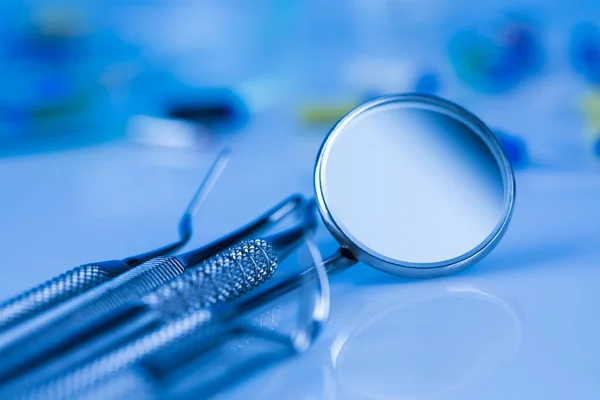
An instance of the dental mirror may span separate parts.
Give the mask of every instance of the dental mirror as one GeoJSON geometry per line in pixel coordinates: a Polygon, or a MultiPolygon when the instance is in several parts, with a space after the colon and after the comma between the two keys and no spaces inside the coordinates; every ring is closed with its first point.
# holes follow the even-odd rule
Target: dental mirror
{"type": "MultiPolygon", "coordinates": [[[[511,217],[515,193],[515,185],[512,168],[499,142],[486,125],[471,113],[453,103],[437,97],[415,94],[402,94],[381,97],[366,103],[351,111],[335,125],[325,139],[318,154],[314,176],[317,205],[326,226],[342,247],[336,258],[347,258],[345,265],[353,258],[385,272],[408,277],[434,277],[462,270],[484,257],[500,240],[511,217]]],[[[332,259],[327,263],[330,270],[340,263],[332,259]]]]}

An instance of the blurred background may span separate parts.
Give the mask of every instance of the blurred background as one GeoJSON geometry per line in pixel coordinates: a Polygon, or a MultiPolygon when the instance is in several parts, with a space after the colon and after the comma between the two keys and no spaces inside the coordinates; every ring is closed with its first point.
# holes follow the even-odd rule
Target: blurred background
{"type": "Polygon", "coordinates": [[[285,132],[273,131],[268,135],[306,134],[323,135],[344,112],[363,101],[385,93],[415,91],[442,95],[473,111],[498,132],[506,135],[511,147],[524,145],[513,137],[524,139],[532,164],[573,165],[600,155],[600,96],[596,90],[600,80],[600,11],[594,0],[577,0],[573,2],[508,1],[496,2],[420,0],[410,1],[390,0],[314,1],[292,2],[281,0],[245,1],[123,1],[113,4],[96,1],[60,1],[3,2],[0,50],[0,70],[4,79],[0,92],[0,149],[3,156],[118,141],[200,151],[235,141],[253,121],[271,113],[286,121],[285,132]]]}

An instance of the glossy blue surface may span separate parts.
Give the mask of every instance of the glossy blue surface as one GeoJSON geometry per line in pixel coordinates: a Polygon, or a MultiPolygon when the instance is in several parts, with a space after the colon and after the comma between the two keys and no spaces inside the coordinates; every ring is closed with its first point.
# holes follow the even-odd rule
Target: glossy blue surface
{"type": "MultiPolygon", "coordinates": [[[[431,280],[409,280],[386,275],[360,264],[334,279],[332,319],[321,338],[305,355],[278,365],[223,394],[221,398],[308,399],[414,399],[597,398],[600,388],[596,373],[600,346],[597,340],[600,330],[595,314],[600,297],[596,283],[600,276],[600,215],[597,210],[600,193],[599,170],[573,171],[530,169],[517,172],[517,201],[513,221],[503,241],[483,262],[457,275],[431,280]]],[[[88,261],[122,257],[168,241],[174,236],[176,219],[216,154],[161,152],[121,142],[85,150],[0,160],[0,176],[4,189],[0,199],[2,244],[0,293],[5,298],[68,268],[88,261]]],[[[321,138],[290,133],[270,137],[262,128],[275,119],[267,115],[257,122],[253,135],[242,134],[233,148],[233,159],[201,211],[196,225],[198,233],[189,247],[204,243],[242,224],[288,194],[298,190],[310,195],[313,160],[321,138]],[[276,153],[260,145],[275,140],[276,153]]],[[[323,228],[316,237],[324,254],[333,250],[337,244],[323,228]]]]}

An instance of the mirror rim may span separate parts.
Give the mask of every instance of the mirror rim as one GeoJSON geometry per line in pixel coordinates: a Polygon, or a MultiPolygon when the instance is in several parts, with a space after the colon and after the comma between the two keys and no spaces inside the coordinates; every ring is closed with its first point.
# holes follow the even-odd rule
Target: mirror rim
{"type": "Polygon", "coordinates": [[[450,274],[466,268],[482,259],[497,245],[504,234],[512,216],[516,187],[512,166],[500,142],[488,127],[477,117],[457,104],[436,96],[414,93],[404,93],[387,95],[371,100],[353,109],[337,122],[325,137],[318,152],[314,172],[314,184],[317,207],[326,227],[342,247],[346,248],[360,261],[380,270],[396,275],[408,277],[433,277],[450,274]],[[464,124],[477,134],[488,147],[497,162],[502,177],[504,190],[503,213],[498,223],[488,236],[477,246],[470,251],[451,259],[433,263],[413,263],[392,259],[376,252],[360,243],[354,242],[350,234],[345,232],[336,222],[324,199],[324,171],[323,164],[338,134],[356,117],[367,111],[391,103],[402,103],[406,106],[415,105],[419,108],[440,112],[464,124]]]}

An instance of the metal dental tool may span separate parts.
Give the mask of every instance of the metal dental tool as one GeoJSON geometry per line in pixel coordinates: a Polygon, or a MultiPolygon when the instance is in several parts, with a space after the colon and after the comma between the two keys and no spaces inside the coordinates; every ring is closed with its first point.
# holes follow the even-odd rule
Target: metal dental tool
{"type": "MultiPolygon", "coordinates": [[[[327,228],[340,245],[339,250],[323,262],[329,277],[343,271],[360,261],[388,273],[410,277],[436,277],[463,270],[485,257],[500,240],[507,228],[513,209],[515,194],[515,183],[511,165],[497,139],[482,121],[464,109],[444,99],[425,95],[403,94],[381,97],[357,107],[337,123],[326,137],[318,154],[314,172],[314,185],[318,209],[327,228]]],[[[204,384],[202,375],[211,371],[213,364],[205,362],[205,368],[188,368],[189,378],[182,376],[178,380],[168,369],[173,366],[169,360],[193,359],[193,346],[179,342],[172,347],[178,349],[150,364],[135,377],[143,377],[146,385],[164,374],[174,377],[160,380],[160,384],[148,387],[161,389],[161,398],[205,398],[212,393],[212,383],[204,384]]],[[[309,270],[298,274],[243,303],[248,307],[266,304],[301,286],[314,271],[309,270]]],[[[244,366],[245,371],[262,368],[260,362],[244,366]]],[[[211,336],[205,329],[199,341],[210,342],[211,336]]],[[[211,349],[213,345],[196,353],[199,357],[211,349]]],[[[218,343],[223,333],[211,339],[218,343]]]]}
{"type": "MultiPolygon", "coordinates": [[[[336,124],[324,141],[317,157],[314,174],[314,182],[317,206],[325,224],[341,248],[323,263],[330,276],[341,272],[360,261],[391,274],[412,277],[437,277],[461,270],[481,260],[499,241],[506,230],[513,210],[515,185],[512,168],[499,142],[483,122],[463,108],[440,98],[422,95],[406,94],[386,96],[366,103],[352,111],[336,124]]],[[[191,367],[187,385],[170,378],[160,378],[160,384],[153,383],[156,376],[171,375],[171,359],[179,362],[201,356],[227,336],[221,331],[210,333],[206,325],[198,334],[196,343],[213,343],[196,349],[187,342],[176,342],[166,357],[161,357],[135,373],[121,375],[118,379],[133,378],[137,383],[132,387],[161,390],[164,398],[185,397],[182,387],[188,387],[190,397],[209,395],[202,386],[202,374],[211,371],[211,363],[197,375],[191,367]],[[200,387],[194,392],[193,385],[200,387]]],[[[309,270],[292,277],[241,303],[250,308],[266,304],[300,287],[313,271],[309,270]]],[[[245,366],[246,370],[261,368],[261,363],[245,366]]]]}
{"type": "MultiPolygon", "coordinates": [[[[246,335],[271,341],[280,345],[273,354],[272,361],[303,352],[318,335],[329,315],[329,285],[326,272],[317,248],[309,239],[305,239],[304,245],[300,249],[305,250],[314,269],[303,275],[305,283],[316,282],[315,290],[305,290],[302,295],[296,326],[290,335],[259,327],[251,322],[237,320],[240,316],[257,309],[277,293],[280,287],[288,287],[285,280],[264,292],[260,292],[222,309],[216,308],[197,310],[183,317],[175,319],[158,329],[147,334],[70,371],[39,384],[26,381],[19,385],[13,385],[12,391],[0,392],[4,395],[21,394],[16,398],[53,400],[79,398],[113,398],[122,396],[141,399],[153,398],[164,390],[163,380],[167,371],[172,372],[188,364],[200,354],[210,352],[213,346],[231,338],[246,335]],[[23,394],[23,387],[30,388],[23,394]]],[[[214,371],[210,384],[206,385],[208,373],[199,370],[205,384],[200,398],[205,398],[232,380],[236,381],[256,371],[255,365],[264,366],[265,358],[246,360],[246,367],[229,371],[214,371]],[[220,377],[218,372],[223,372],[225,376],[220,377]]],[[[175,395],[180,388],[172,387],[167,395],[175,395]]]]}
{"type": "Polygon", "coordinates": [[[249,232],[247,227],[205,247],[174,257],[160,257],[153,259],[99,287],[29,322],[24,332],[7,338],[0,338],[0,385],[88,342],[102,349],[133,334],[162,324],[166,318],[185,314],[193,309],[232,299],[268,279],[275,269],[278,259],[286,256],[315,225],[314,208],[303,203],[301,196],[294,195],[279,204],[257,220],[250,226],[264,228],[267,223],[271,224],[302,207],[303,215],[300,223],[293,229],[261,239],[244,240],[232,246],[231,241],[249,232]],[[225,244],[231,246],[228,250],[221,250],[225,244]],[[114,333],[103,335],[114,328],[114,333]],[[180,277],[162,286],[179,275],[180,277]]]}
{"type": "Polygon", "coordinates": [[[192,235],[192,220],[204,202],[207,196],[223,171],[229,160],[230,154],[229,150],[223,150],[216,159],[204,180],[199,187],[192,200],[179,221],[179,240],[160,248],[138,255],[119,260],[114,260],[91,263],[76,267],[12,298],[0,303],[0,332],[8,329],[36,315],[104,283],[153,258],[171,253],[179,249],[189,241],[192,235]]]}
{"type": "MultiPolygon", "coordinates": [[[[501,239],[508,226],[514,205],[515,183],[511,166],[499,142],[482,121],[464,109],[448,101],[436,97],[412,94],[383,96],[361,105],[339,121],[325,139],[318,154],[314,174],[316,202],[323,221],[340,246],[339,250],[322,263],[328,274],[340,273],[360,261],[375,268],[396,275],[415,277],[437,277],[461,270],[484,258],[501,239]]],[[[194,378],[182,384],[186,378],[172,362],[187,364],[193,363],[236,330],[217,321],[232,321],[301,287],[309,279],[313,279],[318,270],[310,269],[295,275],[235,304],[231,311],[201,310],[189,324],[195,333],[185,340],[178,336],[158,355],[142,360],[114,377],[115,381],[101,389],[141,398],[165,397],[170,398],[185,397],[185,389],[193,390],[194,378]],[[164,384],[157,396],[153,391],[164,384]],[[177,369],[173,375],[169,368],[177,369]]],[[[81,380],[92,379],[103,370],[92,366],[86,371],[78,369],[58,386],[58,390],[67,389],[81,380]]],[[[120,356],[114,356],[104,367],[119,367],[120,356]]],[[[213,390],[201,388],[195,394],[210,394],[213,390]]],[[[244,369],[259,369],[263,363],[258,362],[244,369]]],[[[294,340],[296,344],[310,344],[310,340],[294,340]]],[[[251,271],[252,263],[240,270],[251,271]]],[[[273,338],[285,340],[277,335],[265,335],[273,338]]],[[[211,364],[202,371],[211,371],[211,364]]],[[[175,293],[180,287],[176,285],[172,289],[175,293]]],[[[193,368],[186,371],[194,375],[193,368]]]]}
{"type": "Polygon", "coordinates": [[[498,140],[482,121],[458,105],[437,97],[415,94],[400,94],[381,97],[357,107],[336,124],[324,141],[318,155],[314,173],[314,184],[318,208],[325,225],[341,246],[340,253],[324,262],[331,274],[347,267],[347,255],[370,266],[392,274],[411,277],[435,277],[459,271],[477,262],[490,252],[506,231],[513,210],[515,185],[512,168],[498,140]]]}

